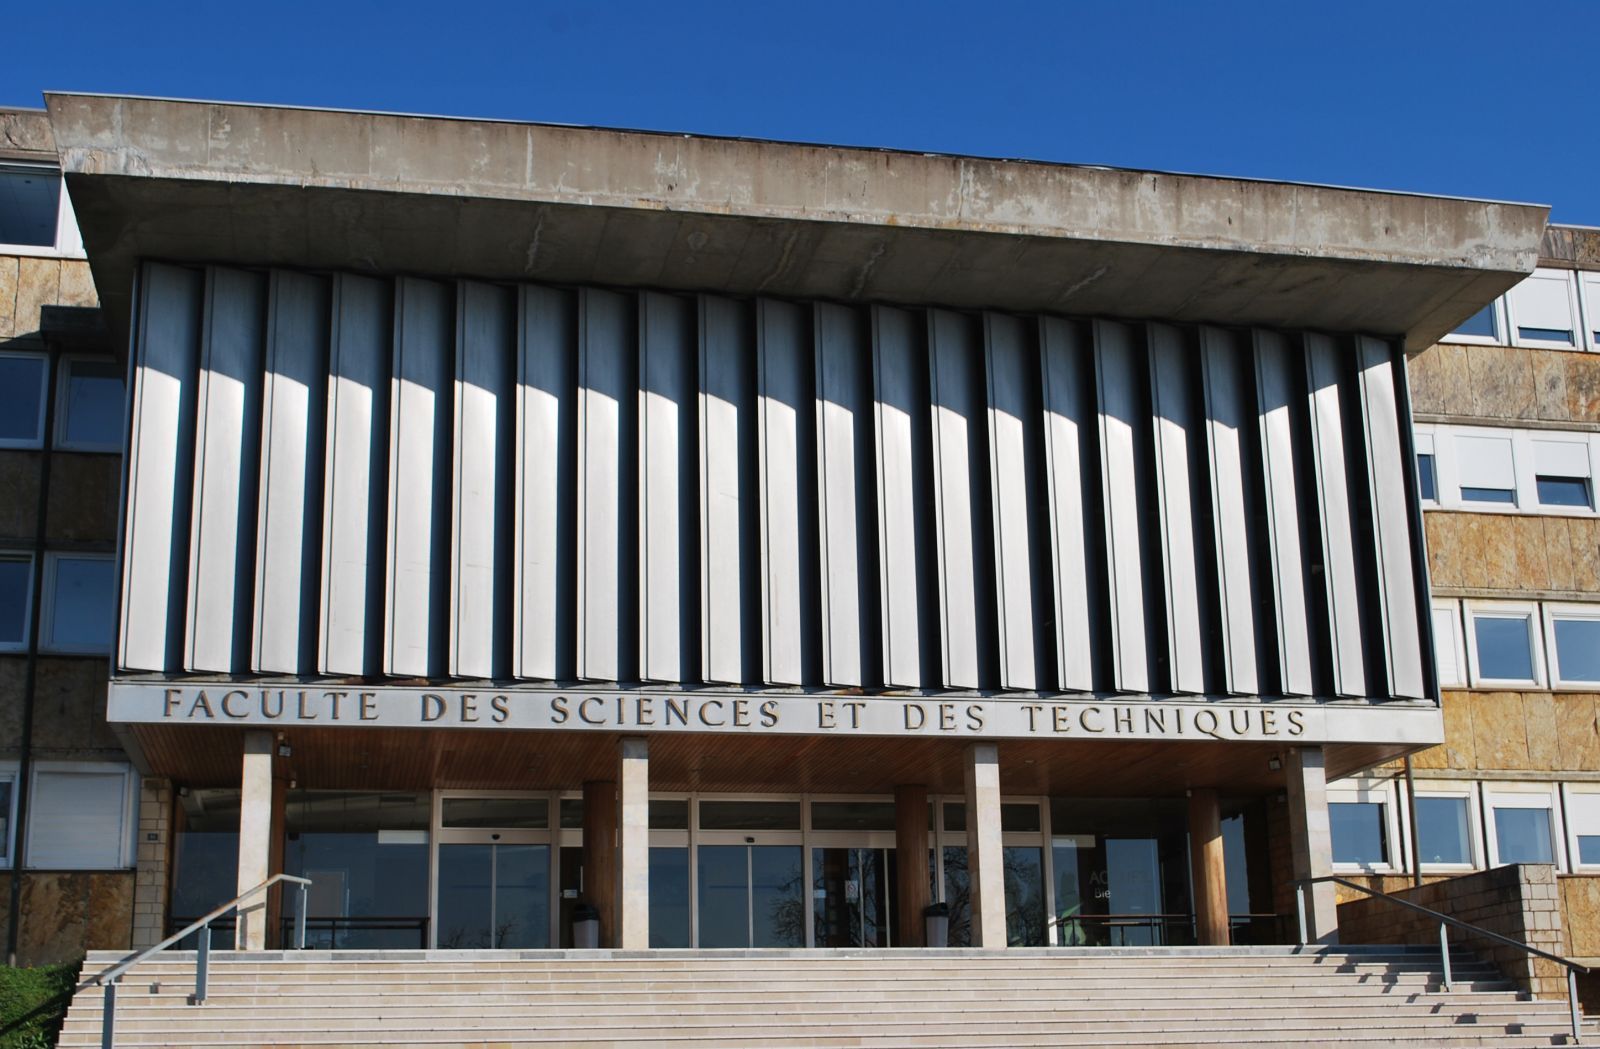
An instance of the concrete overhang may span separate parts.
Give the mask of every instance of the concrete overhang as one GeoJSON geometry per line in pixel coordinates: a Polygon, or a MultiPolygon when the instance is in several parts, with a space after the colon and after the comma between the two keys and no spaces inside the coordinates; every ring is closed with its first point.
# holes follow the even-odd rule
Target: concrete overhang
{"type": "Polygon", "coordinates": [[[620,285],[757,294],[1360,332],[1402,338],[1409,350],[1421,350],[1531,271],[1537,262],[1547,207],[1306,185],[954,156],[508,122],[55,93],[46,96],[54,136],[101,298],[115,332],[126,332],[135,262],[142,258],[620,285]]]}

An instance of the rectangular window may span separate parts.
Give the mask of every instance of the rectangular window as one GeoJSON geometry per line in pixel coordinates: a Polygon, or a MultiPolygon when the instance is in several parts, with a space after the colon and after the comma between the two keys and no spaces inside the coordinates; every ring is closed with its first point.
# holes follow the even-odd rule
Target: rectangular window
{"type": "Polygon", "coordinates": [[[129,865],[130,772],[127,768],[95,765],[73,766],[40,766],[33,775],[26,864],[33,869],[114,869],[129,865]]]}
{"type": "Polygon", "coordinates": [[[114,596],[114,563],[111,555],[52,554],[46,554],[46,572],[40,643],[41,650],[63,653],[99,654],[109,652],[111,644],[114,596]]]}
{"type": "Polygon", "coordinates": [[[13,856],[12,837],[12,829],[15,824],[15,772],[0,773],[0,867],[8,867],[12,865],[13,856]]]}
{"type": "Polygon", "coordinates": [[[1516,479],[1512,440],[1508,437],[1493,437],[1458,435],[1455,440],[1462,499],[1468,502],[1516,504],[1516,479]]]}
{"type": "Polygon", "coordinates": [[[62,178],[59,170],[51,166],[11,163],[0,163],[0,245],[50,248],[56,246],[61,210],[62,178]]]}
{"type": "Polygon", "coordinates": [[[1413,433],[1413,438],[1416,457],[1420,498],[1425,502],[1438,502],[1436,462],[1434,439],[1432,433],[1413,433]]]}
{"type": "Polygon", "coordinates": [[[1388,865],[1386,806],[1378,802],[1359,801],[1355,802],[1330,802],[1328,806],[1332,837],[1332,852],[1334,863],[1359,865],[1365,867],[1388,865]]]}
{"type": "Polygon", "coordinates": [[[1577,316],[1576,282],[1572,271],[1552,269],[1538,269],[1510,291],[1506,297],[1517,345],[1579,348],[1577,316]]]}
{"type": "Polygon", "coordinates": [[[0,352],[0,448],[14,448],[33,449],[42,447],[45,385],[47,362],[44,354],[32,353],[0,352]]]}
{"type": "Polygon", "coordinates": [[[1502,797],[1496,799],[1492,809],[1495,837],[1497,865],[1520,863],[1554,863],[1553,838],[1551,830],[1551,811],[1546,800],[1541,797],[1539,804],[1527,803],[1502,797]]]}
{"type": "Polygon", "coordinates": [[[1585,272],[1580,274],[1583,299],[1583,314],[1585,318],[1590,350],[1600,350],[1600,273],[1585,272]]]}
{"type": "Polygon", "coordinates": [[[1468,798],[1418,795],[1416,799],[1417,834],[1420,859],[1423,864],[1452,865],[1469,865],[1473,863],[1470,830],[1470,807],[1468,798]]]}
{"type": "Polygon", "coordinates": [[[507,829],[547,829],[549,825],[549,802],[546,798],[467,797],[446,797],[441,800],[441,827],[460,829],[492,828],[507,829]]]}
{"type": "Polygon", "coordinates": [[[1548,625],[1547,641],[1551,663],[1551,681],[1558,685],[1600,685],[1600,605],[1551,605],[1544,606],[1548,625]]]}
{"type": "Polygon", "coordinates": [[[1500,337],[1498,318],[1498,300],[1490,303],[1454,328],[1452,334],[1487,341],[1498,341],[1500,337]]]}
{"type": "Polygon", "coordinates": [[[60,394],[57,406],[56,446],[65,450],[115,452],[122,450],[124,403],[124,380],[122,368],[110,359],[70,358],[64,362],[63,377],[58,383],[60,394]]]}
{"type": "Polygon", "coordinates": [[[801,830],[800,802],[796,801],[765,801],[701,800],[698,807],[699,827],[704,830],[801,830]]]}
{"type": "Polygon", "coordinates": [[[1419,453],[1417,457],[1419,486],[1421,497],[1424,501],[1437,502],[1437,486],[1434,453],[1419,453]]]}
{"type": "Polygon", "coordinates": [[[27,649],[32,587],[32,558],[27,555],[0,555],[0,651],[23,651],[27,649]]]}
{"type": "Polygon", "coordinates": [[[1591,508],[1589,445],[1586,441],[1558,441],[1534,439],[1532,443],[1538,501],[1541,505],[1591,508]]]}
{"type": "Polygon", "coordinates": [[[1567,787],[1566,816],[1571,843],[1571,855],[1576,866],[1583,867],[1600,866],[1600,792],[1596,792],[1592,786],[1581,789],[1567,787]]]}
{"type": "Polygon", "coordinates": [[[1527,683],[1540,683],[1540,662],[1535,648],[1533,627],[1534,608],[1523,606],[1469,605],[1469,639],[1474,684],[1485,681],[1527,683]]]}

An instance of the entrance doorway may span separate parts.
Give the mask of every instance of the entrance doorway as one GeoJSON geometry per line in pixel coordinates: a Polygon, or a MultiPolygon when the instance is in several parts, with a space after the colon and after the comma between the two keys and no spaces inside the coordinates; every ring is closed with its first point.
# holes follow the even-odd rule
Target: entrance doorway
{"type": "Polygon", "coordinates": [[[814,847],[811,852],[814,946],[833,948],[891,946],[893,924],[897,901],[895,855],[893,848],[871,847],[814,847]]]}
{"type": "Polygon", "coordinates": [[[805,929],[802,895],[802,848],[797,844],[704,844],[698,848],[700,947],[804,947],[805,929]]]}
{"type": "Polygon", "coordinates": [[[433,945],[447,949],[507,949],[551,947],[552,886],[551,798],[541,795],[502,795],[461,791],[435,795],[436,843],[433,874],[433,945]]]}
{"type": "Polygon", "coordinates": [[[438,850],[437,887],[437,945],[442,948],[471,949],[541,948],[549,946],[550,846],[542,844],[498,842],[500,835],[489,833],[484,841],[441,843],[438,850]]]}

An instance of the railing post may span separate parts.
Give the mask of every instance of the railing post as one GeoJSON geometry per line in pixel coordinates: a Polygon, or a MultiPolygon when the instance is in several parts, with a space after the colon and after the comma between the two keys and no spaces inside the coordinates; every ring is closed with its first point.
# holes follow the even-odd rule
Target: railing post
{"type": "Polygon", "coordinates": [[[1306,898],[1307,885],[1304,881],[1296,882],[1296,894],[1299,940],[1300,946],[1305,946],[1308,942],[1306,898]]]}
{"type": "Polygon", "coordinates": [[[117,989],[117,984],[115,980],[110,980],[104,986],[101,1049],[113,1049],[114,1044],[115,1012],[117,989]]]}
{"type": "Polygon", "coordinates": [[[307,885],[303,882],[298,884],[298,898],[295,921],[295,941],[296,949],[305,950],[306,939],[307,902],[308,898],[307,885]]]}
{"type": "Polygon", "coordinates": [[[1451,990],[1453,984],[1451,964],[1448,942],[1448,926],[1442,921],[1439,926],[1440,945],[1443,971],[1444,988],[1447,992],[1451,990]]]}
{"type": "Polygon", "coordinates": [[[1582,1039],[1580,1007],[1578,999],[1575,970],[1569,965],[1566,969],[1567,988],[1569,999],[1569,1009],[1573,1040],[1574,1044],[1581,1044],[1582,1039]]]}
{"type": "Polygon", "coordinates": [[[199,938],[197,950],[194,1004],[199,1005],[205,1002],[207,994],[209,959],[211,944],[211,931],[208,922],[199,929],[199,938]]]}

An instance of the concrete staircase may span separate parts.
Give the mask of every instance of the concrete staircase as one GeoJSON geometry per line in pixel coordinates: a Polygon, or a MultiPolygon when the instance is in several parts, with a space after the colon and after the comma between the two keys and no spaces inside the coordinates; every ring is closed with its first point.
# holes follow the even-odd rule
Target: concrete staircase
{"type": "MultiPolygon", "coordinates": [[[[1455,985],[1443,992],[1437,952],[1399,948],[1033,949],[1006,951],[507,951],[215,953],[207,1002],[192,1006],[194,954],[173,951],[132,969],[119,988],[115,1045],[207,1047],[629,1047],[655,1049],[773,1046],[854,1047],[1315,1045],[1320,1046],[1532,1046],[1570,1043],[1566,1004],[1524,999],[1497,973],[1465,956],[1454,959],[1455,985]]],[[[59,1043],[63,1048],[100,1045],[102,991],[93,987],[74,1000],[59,1043]]],[[[118,956],[96,951],[86,963],[85,974],[108,967],[118,956]]]]}

